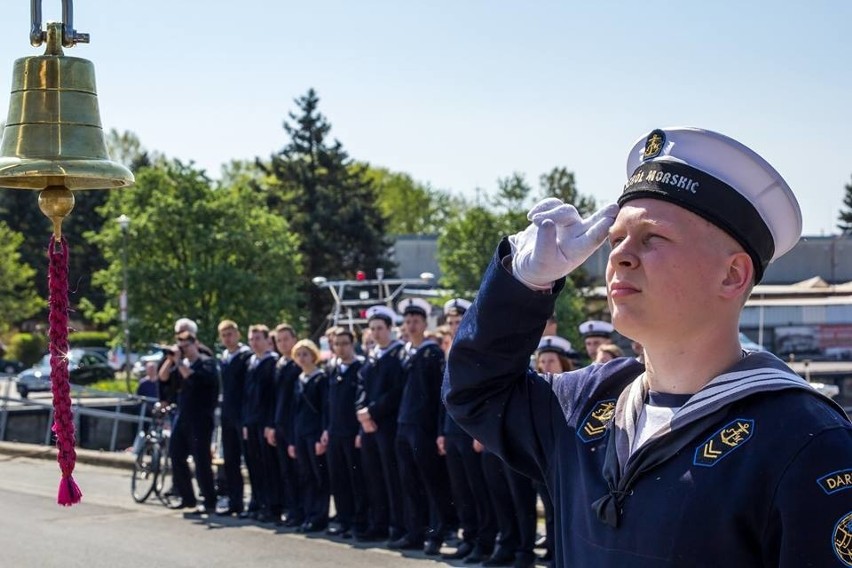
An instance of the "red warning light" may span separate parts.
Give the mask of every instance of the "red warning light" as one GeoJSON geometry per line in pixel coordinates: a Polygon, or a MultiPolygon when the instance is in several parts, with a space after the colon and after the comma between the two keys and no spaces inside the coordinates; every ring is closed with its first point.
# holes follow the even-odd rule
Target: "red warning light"
{"type": "Polygon", "coordinates": [[[366,279],[366,275],[364,271],[360,270],[359,269],[356,273],[356,280],[359,281],[363,281],[366,279]]]}

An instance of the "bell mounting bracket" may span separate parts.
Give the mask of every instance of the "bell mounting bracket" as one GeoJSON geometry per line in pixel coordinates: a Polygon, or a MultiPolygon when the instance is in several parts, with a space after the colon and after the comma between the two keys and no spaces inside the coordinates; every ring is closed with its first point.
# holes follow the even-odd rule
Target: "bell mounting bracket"
{"type": "MultiPolygon", "coordinates": [[[[72,47],[79,43],[89,43],[90,37],[89,33],[82,33],[75,30],[73,26],[73,4],[72,0],[62,0],[62,47],[72,47]]],[[[31,18],[30,43],[35,47],[41,46],[43,42],[47,40],[47,35],[46,31],[42,29],[42,0],[31,0],[31,18]]]]}

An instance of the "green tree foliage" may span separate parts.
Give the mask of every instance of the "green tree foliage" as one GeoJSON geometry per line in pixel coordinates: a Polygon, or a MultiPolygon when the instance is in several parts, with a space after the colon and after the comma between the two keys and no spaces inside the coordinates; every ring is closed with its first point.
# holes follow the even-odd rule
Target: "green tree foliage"
{"type": "Polygon", "coordinates": [[[36,272],[33,267],[22,261],[21,249],[25,238],[19,233],[12,231],[7,224],[0,222],[0,331],[7,331],[11,326],[35,314],[47,304],[38,294],[33,279],[36,272]]]}
{"type": "Polygon", "coordinates": [[[11,359],[18,360],[27,367],[32,366],[40,360],[48,349],[48,338],[42,334],[18,333],[12,336],[8,346],[8,355],[11,359]]]}
{"type": "Polygon", "coordinates": [[[462,199],[441,191],[435,190],[428,185],[416,181],[407,173],[393,172],[385,168],[367,166],[366,177],[376,188],[378,206],[387,223],[386,229],[389,234],[398,235],[415,234],[413,235],[436,234],[464,203],[462,199]]]}
{"type": "Polygon", "coordinates": [[[594,198],[590,196],[581,195],[576,188],[576,183],[574,173],[569,171],[564,167],[555,167],[549,172],[540,176],[539,181],[541,198],[552,197],[560,198],[563,202],[572,204],[576,207],[582,216],[587,216],[596,210],[596,203],[594,198]]]}
{"type": "Polygon", "coordinates": [[[845,192],[843,202],[844,207],[841,210],[839,214],[839,222],[837,225],[838,229],[844,234],[848,234],[852,233],[852,183],[845,185],[845,192]]]}
{"type": "Polygon", "coordinates": [[[151,166],[154,162],[163,159],[156,153],[151,153],[143,147],[138,137],[133,133],[128,131],[120,132],[115,129],[111,129],[105,137],[108,152],[111,160],[122,164],[129,168],[134,173],[145,167],[151,166]]]}
{"type": "MultiPolygon", "coordinates": [[[[126,240],[131,337],[139,343],[169,339],[174,321],[181,316],[197,320],[202,341],[212,343],[215,339],[217,322],[224,318],[234,319],[244,325],[261,322],[271,325],[294,316],[298,300],[296,289],[301,264],[297,237],[291,232],[285,219],[268,211],[260,195],[245,186],[214,187],[203,172],[177,161],[164,161],[139,170],[134,188],[111,192],[109,201],[101,211],[105,218],[113,220],[123,213],[131,218],[126,240]]],[[[118,313],[117,301],[122,287],[124,235],[116,222],[105,223],[103,231],[89,233],[87,237],[105,256],[109,266],[96,274],[95,280],[112,300],[97,316],[100,322],[116,321],[118,313]]]]}
{"type": "Polygon", "coordinates": [[[504,221],[499,214],[483,207],[472,207],[448,222],[439,236],[437,255],[442,274],[441,286],[451,289],[464,296],[471,297],[479,287],[482,276],[489,263],[499,240],[507,233],[504,221]]]}
{"type": "Polygon", "coordinates": [[[318,109],[319,96],[312,89],[295,101],[300,114],[290,113],[283,126],[290,139],[286,146],[266,163],[258,161],[258,167],[273,180],[267,186],[268,205],[289,222],[291,229],[300,236],[300,248],[303,272],[307,277],[302,284],[306,305],[307,322],[313,336],[321,331],[332,305],[330,294],[311,285],[311,277],[322,276],[331,279],[353,277],[358,269],[374,275],[376,268],[382,267],[390,277],[395,269],[388,257],[390,243],[386,237],[385,221],[377,205],[375,187],[367,175],[367,166],[354,164],[339,141],[330,139],[331,125],[318,109]]]}

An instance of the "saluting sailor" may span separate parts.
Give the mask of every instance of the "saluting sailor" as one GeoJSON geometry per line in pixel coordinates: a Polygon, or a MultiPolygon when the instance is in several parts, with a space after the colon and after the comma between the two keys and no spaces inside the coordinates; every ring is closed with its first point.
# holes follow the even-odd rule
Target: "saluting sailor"
{"type": "Polygon", "coordinates": [[[852,468],[852,426],[840,407],[818,393],[771,353],[743,353],[737,336],[741,307],[769,264],[796,245],[801,231],[801,215],[795,196],[781,176],[755,152],[726,136],[696,128],[657,129],[637,142],[628,157],[628,181],[616,205],[607,206],[584,221],[575,208],[550,197],[529,211],[530,226],[501,243],[450,352],[444,394],[448,410],[458,423],[514,467],[547,483],[556,505],[556,566],[612,567],[705,566],[852,566],[852,491],[829,487],[831,477],[852,468]],[[525,368],[567,274],[580,265],[608,236],[611,247],[606,273],[611,318],[618,332],[643,344],[645,366],[632,357],[545,378],[525,368]]]}

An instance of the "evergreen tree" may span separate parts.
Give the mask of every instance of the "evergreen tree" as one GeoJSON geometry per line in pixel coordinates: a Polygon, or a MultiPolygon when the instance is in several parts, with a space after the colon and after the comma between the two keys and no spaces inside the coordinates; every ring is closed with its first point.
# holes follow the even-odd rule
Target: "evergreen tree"
{"type": "Polygon", "coordinates": [[[839,214],[839,222],[837,225],[838,229],[844,234],[848,234],[852,233],[852,183],[845,185],[845,193],[843,201],[844,207],[839,214]]]}
{"type": "Polygon", "coordinates": [[[33,315],[46,305],[45,301],[37,295],[32,279],[36,271],[32,267],[21,261],[20,247],[24,241],[23,235],[10,230],[5,223],[0,222],[0,332],[8,331],[11,326],[33,315]]]}
{"type": "Polygon", "coordinates": [[[367,176],[365,165],[353,163],[339,141],[330,139],[331,125],[318,109],[319,96],[311,89],[295,101],[301,114],[289,113],[289,121],[285,121],[283,127],[290,139],[287,145],[266,164],[258,161],[258,166],[273,179],[267,193],[269,206],[288,220],[292,231],[299,235],[304,280],[303,285],[307,323],[313,335],[320,333],[332,304],[329,293],[312,285],[311,278],[321,275],[329,279],[352,278],[359,269],[371,275],[380,267],[391,277],[394,267],[388,256],[390,244],[385,234],[385,221],[378,208],[375,188],[367,176]]]}

